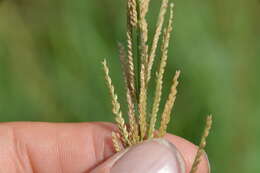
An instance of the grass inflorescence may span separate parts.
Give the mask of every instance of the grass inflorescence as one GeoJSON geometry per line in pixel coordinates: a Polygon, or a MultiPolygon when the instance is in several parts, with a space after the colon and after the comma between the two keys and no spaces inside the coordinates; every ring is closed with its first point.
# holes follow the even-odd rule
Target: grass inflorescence
{"type": "MultiPolygon", "coordinates": [[[[119,55],[122,66],[126,92],[126,98],[128,106],[128,124],[126,124],[113,84],[109,74],[109,69],[106,60],[103,61],[103,65],[105,76],[112,100],[113,112],[115,116],[115,120],[119,130],[112,133],[112,139],[115,150],[119,152],[123,149],[141,142],[145,140],[159,137],[163,137],[166,133],[168,124],[169,124],[174,103],[176,99],[178,82],[180,72],[178,69],[173,77],[173,82],[161,115],[161,119],[159,128],[156,128],[156,123],[158,119],[158,114],[161,100],[163,85],[163,78],[167,62],[170,39],[173,28],[173,11],[174,5],[167,0],[162,0],[156,26],[150,47],[148,44],[148,23],[146,18],[149,8],[150,0],[127,0],[127,15],[126,50],[123,44],[119,44],[119,55]],[[152,109],[148,110],[148,102],[147,98],[149,90],[149,82],[152,77],[152,70],[155,58],[157,57],[157,48],[160,47],[160,61],[158,69],[156,73],[156,80],[154,96],[152,104],[152,109]],[[168,22],[165,22],[167,12],[169,13],[168,22]],[[161,35],[162,37],[161,45],[159,46],[159,42],[161,35]]],[[[212,122],[211,116],[208,116],[205,129],[201,139],[201,142],[190,173],[195,173],[197,169],[202,154],[206,144],[206,137],[208,136],[212,122]]]]}

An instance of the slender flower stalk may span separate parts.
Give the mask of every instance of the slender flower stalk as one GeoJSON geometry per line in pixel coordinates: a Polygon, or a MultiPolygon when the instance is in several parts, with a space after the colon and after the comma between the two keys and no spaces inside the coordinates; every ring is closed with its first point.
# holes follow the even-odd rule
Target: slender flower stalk
{"type": "Polygon", "coordinates": [[[119,135],[117,133],[113,132],[112,133],[112,140],[114,147],[116,151],[116,152],[120,152],[122,149],[119,135]]]}
{"type": "Polygon", "coordinates": [[[171,5],[170,14],[170,16],[167,28],[164,33],[163,41],[162,46],[162,55],[160,64],[159,69],[157,73],[157,79],[156,84],[155,95],[152,110],[150,125],[149,129],[148,138],[153,138],[157,116],[157,115],[159,108],[161,97],[162,90],[163,78],[164,73],[167,62],[168,54],[168,50],[170,38],[170,34],[172,30],[173,14],[173,5],[171,5]]]}
{"type": "Polygon", "coordinates": [[[140,139],[141,141],[145,139],[147,128],[147,122],[146,118],[147,114],[146,110],[147,102],[147,87],[146,83],[147,73],[148,51],[148,47],[147,43],[148,39],[148,25],[146,20],[146,16],[149,8],[149,0],[139,0],[139,22],[138,20],[140,35],[140,44],[139,48],[141,53],[141,58],[140,81],[140,88],[139,103],[138,107],[139,113],[140,137],[142,137],[140,139]]]}
{"type": "Polygon", "coordinates": [[[198,168],[199,163],[201,158],[204,153],[204,149],[206,145],[206,138],[208,137],[212,124],[212,117],[210,114],[207,118],[205,128],[203,134],[201,138],[200,144],[196,155],[191,169],[190,173],[196,173],[198,168]]]}
{"type": "Polygon", "coordinates": [[[149,8],[149,0],[139,0],[139,21],[140,37],[140,42],[141,40],[140,46],[142,59],[141,60],[144,65],[147,60],[148,50],[147,40],[148,42],[148,25],[146,20],[146,16],[149,8]]]}
{"type": "Polygon", "coordinates": [[[138,19],[137,12],[137,7],[136,0],[128,0],[128,13],[127,17],[129,18],[128,25],[129,23],[132,28],[137,26],[137,17],[138,19]]]}
{"type": "Polygon", "coordinates": [[[170,93],[166,102],[163,113],[162,114],[162,119],[160,125],[158,137],[163,137],[166,133],[167,127],[170,120],[170,115],[174,104],[176,99],[177,89],[176,89],[178,85],[178,80],[180,73],[180,71],[177,71],[173,79],[173,82],[170,93]]]}
{"type": "Polygon", "coordinates": [[[136,94],[135,83],[135,71],[133,57],[133,44],[132,35],[131,37],[132,33],[130,30],[127,33],[127,46],[128,50],[127,48],[128,60],[127,58],[128,64],[127,66],[128,70],[127,68],[128,83],[131,96],[133,100],[137,100],[136,96],[135,92],[136,94]]]}
{"type": "Polygon", "coordinates": [[[129,89],[127,89],[127,99],[128,109],[129,125],[130,126],[129,131],[130,139],[132,144],[134,144],[138,143],[140,139],[139,132],[138,124],[136,118],[134,104],[132,99],[130,93],[129,89]]]}
{"type": "MultiPolygon", "coordinates": [[[[149,0],[139,0],[139,19],[138,24],[139,22],[140,40],[140,44],[139,48],[141,53],[141,65],[140,80],[145,79],[146,79],[146,75],[148,58],[148,47],[147,43],[148,39],[148,25],[146,20],[146,16],[149,8],[149,0]],[[144,70],[144,72],[141,71],[144,70]]],[[[140,81],[141,85],[142,85],[142,81],[140,81]]],[[[141,88],[144,87],[144,86],[141,86],[141,88]]]]}
{"type": "Polygon", "coordinates": [[[127,40],[127,58],[128,66],[127,72],[129,89],[133,100],[137,100],[135,88],[135,77],[134,58],[133,47],[134,43],[133,38],[133,32],[135,27],[136,29],[138,21],[137,23],[137,21],[136,0],[130,0],[128,1],[128,5],[127,12],[128,12],[127,19],[127,34],[126,32],[127,40]]]}
{"type": "Polygon", "coordinates": [[[139,119],[140,131],[141,141],[145,139],[147,128],[147,120],[146,118],[147,114],[146,110],[147,102],[147,92],[146,88],[145,75],[142,73],[145,73],[145,67],[142,63],[141,72],[141,87],[139,101],[139,119]]]}
{"type": "Polygon", "coordinates": [[[102,64],[103,64],[103,68],[105,73],[105,80],[106,78],[107,85],[110,91],[110,96],[111,94],[113,108],[112,111],[114,113],[116,122],[119,129],[120,133],[123,137],[123,141],[126,146],[132,145],[131,144],[131,142],[129,140],[129,136],[122,113],[120,109],[120,103],[118,101],[118,97],[115,93],[115,91],[114,87],[112,83],[112,81],[109,75],[109,68],[108,68],[106,60],[104,60],[102,64]]]}
{"type": "Polygon", "coordinates": [[[154,35],[151,49],[148,61],[148,67],[147,74],[148,72],[147,83],[150,80],[151,76],[151,71],[155,56],[156,56],[156,52],[158,45],[158,44],[160,37],[163,25],[165,16],[168,6],[168,1],[170,0],[163,0],[161,5],[159,15],[157,21],[155,34],[154,35]]]}
{"type": "Polygon", "coordinates": [[[131,93],[133,92],[131,82],[129,71],[131,71],[129,65],[126,60],[126,52],[123,45],[119,43],[118,45],[119,49],[119,56],[122,67],[126,90],[126,97],[128,108],[129,127],[129,137],[133,144],[137,143],[139,139],[138,128],[135,114],[135,110],[134,99],[135,99],[132,94],[136,95],[134,94],[136,93],[131,93]]]}

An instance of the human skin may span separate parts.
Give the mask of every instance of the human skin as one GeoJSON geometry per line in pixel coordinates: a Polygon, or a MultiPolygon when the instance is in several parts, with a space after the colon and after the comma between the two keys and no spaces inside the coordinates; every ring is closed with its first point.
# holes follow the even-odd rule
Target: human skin
{"type": "MultiPolygon", "coordinates": [[[[115,152],[111,140],[111,132],[117,130],[114,124],[104,122],[82,123],[55,123],[33,122],[14,122],[10,123],[0,123],[0,172],[11,173],[85,173],[90,172],[109,158],[115,154],[115,152]]],[[[197,150],[196,146],[185,139],[169,134],[164,137],[175,146],[181,154],[184,160],[187,173],[189,172],[197,150]]],[[[209,173],[209,165],[206,155],[204,155],[199,166],[198,173],[209,173]]]]}

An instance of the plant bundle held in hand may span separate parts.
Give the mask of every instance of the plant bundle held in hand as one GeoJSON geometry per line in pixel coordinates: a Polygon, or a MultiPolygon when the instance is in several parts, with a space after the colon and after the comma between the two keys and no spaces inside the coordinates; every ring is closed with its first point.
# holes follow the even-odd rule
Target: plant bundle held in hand
{"type": "MultiPolygon", "coordinates": [[[[151,45],[148,45],[148,24],[146,18],[151,0],[127,0],[127,30],[126,35],[127,41],[126,50],[123,44],[119,44],[119,55],[122,66],[124,77],[126,92],[126,98],[128,106],[128,121],[127,125],[121,109],[120,104],[109,74],[109,69],[106,60],[103,61],[103,66],[105,74],[105,78],[111,95],[113,108],[112,111],[115,116],[115,120],[119,130],[120,131],[112,133],[112,139],[114,147],[117,152],[148,139],[163,137],[166,133],[167,127],[171,117],[171,112],[175,102],[177,93],[178,79],[180,75],[180,71],[176,71],[175,75],[173,76],[171,89],[170,90],[160,118],[158,116],[163,86],[163,78],[167,62],[169,45],[172,30],[173,16],[173,9],[174,5],[167,0],[162,0],[155,30],[151,39],[151,45]],[[156,83],[154,95],[152,103],[152,109],[148,111],[147,96],[149,91],[149,83],[152,76],[152,70],[155,58],[158,57],[156,53],[160,47],[160,61],[156,75],[156,83]],[[160,124],[159,128],[156,128],[157,119],[160,119],[160,124]],[[166,16],[169,16],[167,22],[165,22],[166,16]],[[160,37],[163,38],[159,46],[160,37]],[[169,15],[166,15],[168,11],[169,15]]],[[[207,117],[206,125],[194,162],[192,166],[191,173],[195,173],[199,164],[201,156],[206,145],[206,139],[210,130],[212,122],[212,116],[207,117]]]]}

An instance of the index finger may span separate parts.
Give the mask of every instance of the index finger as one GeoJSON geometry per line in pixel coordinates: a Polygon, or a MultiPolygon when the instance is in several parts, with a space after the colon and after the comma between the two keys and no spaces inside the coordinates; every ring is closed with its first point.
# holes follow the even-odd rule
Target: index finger
{"type": "Polygon", "coordinates": [[[48,173],[52,172],[73,173],[89,172],[93,168],[114,153],[114,150],[111,141],[111,131],[115,130],[115,128],[112,124],[106,123],[44,123],[18,122],[16,123],[4,123],[0,124],[0,172],[10,173],[19,172],[27,172],[48,173]]]}
{"type": "MultiPolygon", "coordinates": [[[[21,123],[2,123],[0,126],[0,165],[5,165],[0,167],[1,172],[20,172],[56,172],[71,173],[88,172],[114,154],[114,151],[111,140],[111,132],[116,130],[115,125],[108,123],[38,123],[25,122],[21,123]]],[[[165,138],[174,144],[179,150],[185,160],[187,173],[189,171],[197,150],[196,146],[182,138],[168,134],[165,138]]],[[[207,159],[204,156],[197,172],[202,173],[208,173],[209,171],[207,159]]]]}

